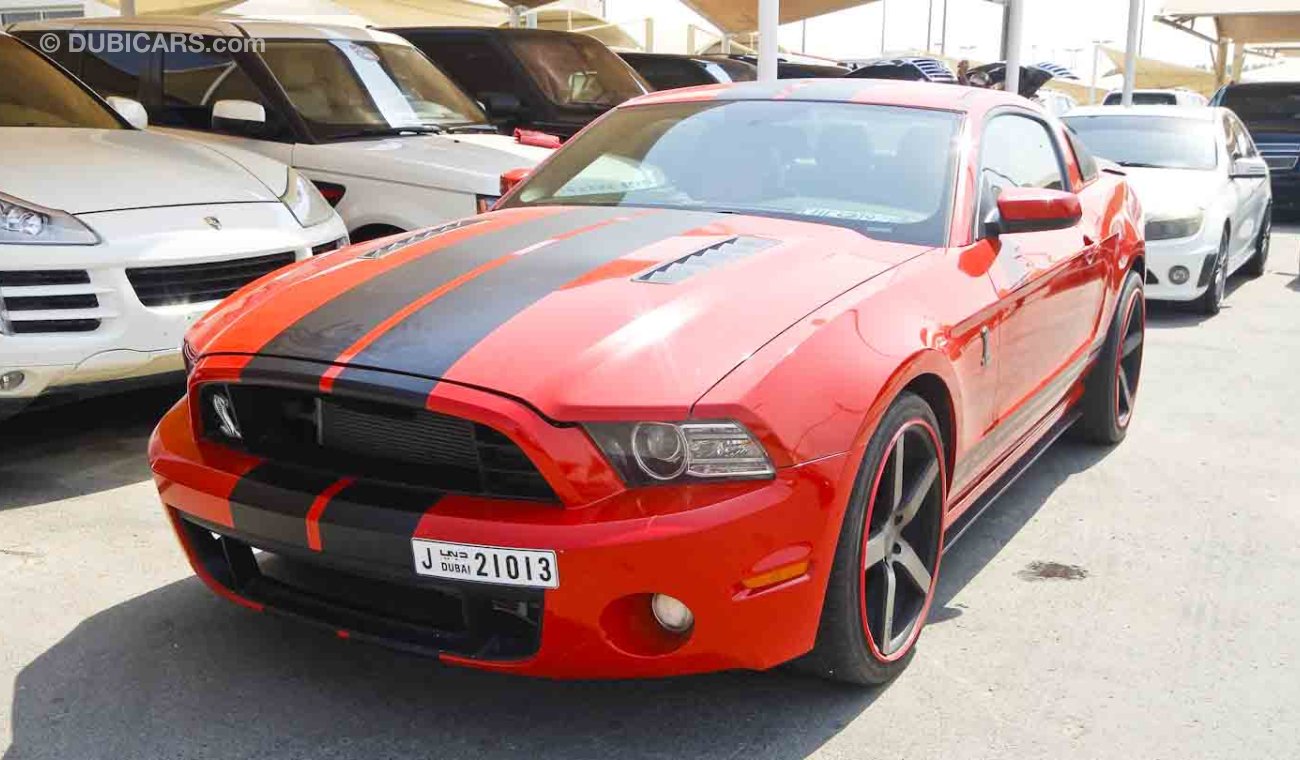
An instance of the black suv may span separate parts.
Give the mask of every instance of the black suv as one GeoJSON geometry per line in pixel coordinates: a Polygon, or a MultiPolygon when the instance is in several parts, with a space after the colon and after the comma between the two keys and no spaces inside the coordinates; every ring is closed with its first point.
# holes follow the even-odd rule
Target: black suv
{"type": "Polygon", "coordinates": [[[567,139],[595,118],[628,99],[649,92],[649,87],[634,70],[598,40],[578,33],[520,28],[421,27],[388,29],[408,39],[485,107],[494,124],[508,131],[518,127],[546,132],[567,139]]]}
{"type": "Polygon", "coordinates": [[[1274,208],[1293,212],[1300,211],[1300,168],[1296,165],[1300,157],[1300,82],[1235,83],[1221,88],[1211,101],[1211,105],[1229,108],[1245,123],[1260,153],[1269,166],[1274,208]]]}
{"type": "Polygon", "coordinates": [[[620,52],[620,56],[640,74],[655,90],[665,90],[693,86],[732,82],[753,81],[757,78],[757,69],[753,64],[720,56],[699,56],[635,52],[620,52]]]}

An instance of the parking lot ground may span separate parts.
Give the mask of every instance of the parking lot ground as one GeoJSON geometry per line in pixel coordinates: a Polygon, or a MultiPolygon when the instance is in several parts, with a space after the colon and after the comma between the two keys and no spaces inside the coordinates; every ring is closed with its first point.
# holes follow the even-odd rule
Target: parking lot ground
{"type": "Polygon", "coordinates": [[[8,758],[578,758],[703,757],[772,758],[1295,758],[1300,729],[1300,297],[1295,227],[1278,232],[1268,273],[1257,280],[1235,279],[1223,314],[1209,320],[1180,309],[1153,308],[1137,418],[1126,442],[1110,452],[1065,442],[1048,452],[946,557],[932,618],[910,670],[883,691],[859,691],[791,675],[738,673],[647,682],[546,683],[440,667],[426,660],[341,641],[284,621],[252,614],[215,597],[190,575],[162,517],[143,455],[147,432],[177,391],[135,393],[0,423],[0,747],[8,758]]]}

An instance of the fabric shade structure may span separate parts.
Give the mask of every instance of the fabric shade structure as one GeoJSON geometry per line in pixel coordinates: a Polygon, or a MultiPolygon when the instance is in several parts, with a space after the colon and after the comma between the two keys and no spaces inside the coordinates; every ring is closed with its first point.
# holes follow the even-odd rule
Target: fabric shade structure
{"type": "MultiPolygon", "coordinates": [[[[1216,88],[1216,77],[1214,72],[1149,58],[1139,58],[1137,62],[1135,87],[1141,89],[1157,89],[1186,88],[1208,96],[1212,95],[1216,88]]],[[[1103,46],[1101,50],[1117,68],[1106,75],[1108,76],[1120,73],[1124,65],[1125,55],[1123,50],[1103,46]]]]}
{"type": "MultiPolygon", "coordinates": [[[[496,26],[509,17],[505,5],[467,0],[326,0],[310,13],[304,15],[327,16],[331,11],[349,13],[362,17],[377,25],[475,25],[496,26]]],[[[200,15],[219,13],[244,4],[246,0],[134,0],[135,14],[200,15]]],[[[112,7],[121,8],[121,0],[99,0],[112,7]]],[[[265,15],[258,11],[248,15],[265,15]]]]}
{"type": "Polygon", "coordinates": [[[1214,20],[1218,38],[1244,45],[1252,45],[1300,42],[1300,0],[1170,0],[1162,9],[1158,18],[1185,29],[1196,18],[1210,18],[1214,20]]]}
{"type": "MultiPolygon", "coordinates": [[[[683,4],[698,13],[727,34],[737,34],[758,30],[758,0],[682,0],[683,4]]],[[[780,23],[789,23],[832,12],[870,3],[878,0],[781,0],[779,17],[780,23]]],[[[535,9],[549,4],[555,0],[502,0],[507,5],[519,5],[535,9]]]]}
{"type": "MultiPolygon", "coordinates": [[[[630,50],[638,50],[643,48],[643,44],[619,24],[611,24],[601,17],[577,10],[572,10],[564,7],[543,8],[535,11],[537,29],[579,32],[594,37],[609,47],[630,50]]],[[[508,19],[497,25],[508,26],[508,19]]]]}

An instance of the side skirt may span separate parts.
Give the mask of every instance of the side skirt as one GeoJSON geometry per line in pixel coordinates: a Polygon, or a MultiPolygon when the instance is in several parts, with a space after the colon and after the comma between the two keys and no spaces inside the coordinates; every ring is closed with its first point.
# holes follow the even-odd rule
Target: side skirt
{"type": "Polygon", "coordinates": [[[969,527],[1016,481],[1036,462],[1048,448],[1052,445],[1077,421],[1081,414],[1079,410],[1071,408],[1052,425],[1038,440],[1016,459],[1015,463],[1005,472],[973,502],[962,510],[959,516],[945,531],[944,553],[950,550],[964,534],[969,527]]]}

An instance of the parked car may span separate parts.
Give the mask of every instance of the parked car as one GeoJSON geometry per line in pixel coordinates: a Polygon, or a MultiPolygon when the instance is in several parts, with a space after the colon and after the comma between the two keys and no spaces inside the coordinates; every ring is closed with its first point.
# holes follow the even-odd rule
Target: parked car
{"type": "MultiPolygon", "coordinates": [[[[825,64],[812,63],[800,60],[793,60],[781,55],[778,59],[778,79],[828,78],[836,78],[845,76],[851,70],[847,67],[829,63],[825,64]]],[[[748,54],[730,54],[723,57],[757,66],[758,60],[756,56],[748,54]]]]}
{"type": "MultiPolygon", "coordinates": [[[[1202,95],[1193,91],[1184,89],[1141,89],[1133,91],[1132,105],[1203,106],[1207,105],[1207,99],[1202,95]]],[[[1122,91],[1115,90],[1107,93],[1101,105],[1112,106],[1122,105],[1122,91]]]]}
{"type": "Polygon", "coordinates": [[[476,103],[404,39],[391,34],[355,27],[198,17],[142,17],[105,17],[16,24],[16,33],[34,43],[49,32],[61,39],[57,61],[103,95],[126,96],[143,102],[153,125],[213,144],[232,145],[261,153],[294,166],[316,183],[344,219],[356,242],[466,217],[487,208],[500,193],[500,175],[512,169],[533,166],[550,152],[498,134],[476,103]],[[104,35],[126,31],[147,38],[123,52],[102,52],[108,45],[72,44],[72,35],[104,35]],[[205,41],[204,52],[163,50],[171,34],[193,35],[205,41]],[[264,41],[263,52],[216,52],[239,49],[239,38],[264,41]]]}
{"type": "Polygon", "coordinates": [[[598,40],[580,33],[520,28],[423,27],[390,29],[415,44],[485,107],[493,122],[506,131],[521,128],[543,132],[566,139],[616,105],[651,89],[632,68],[598,40]]]}
{"type": "Polygon", "coordinates": [[[787,86],[753,83],[654,93],[614,109],[513,189],[496,210],[443,235],[350,250],[237,295],[189,331],[190,394],[160,422],[149,452],[165,509],[197,574],[218,593],[251,609],[282,612],[347,637],[436,654],[446,663],[553,677],[643,677],[737,668],[766,669],[790,660],[831,679],[879,685],[906,667],[934,596],[941,553],[996,494],[1073,422],[1087,439],[1110,446],[1125,437],[1142,368],[1144,317],[1140,208],[1122,178],[1079,159],[1062,126],[1027,101],[1000,92],[838,79],[805,88],[797,101],[782,98],[787,86]]]}
{"type": "Polygon", "coordinates": [[[1063,116],[1078,106],[1078,102],[1069,94],[1055,90],[1043,88],[1036,93],[1033,99],[1041,105],[1051,114],[1058,117],[1063,116]]]}
{"type": "Polygon", "coordinates": [[[718,56],[702,56],[633,52],[619,52],[620,57],[630,65],[656,90],[662,90],[710,84],[750,81],[757,80],[757,69],[753,64],[718,56]]]}
{"type": "Polygon", "coordinates": [[[1145,234],[1147,254],[1146,295],[1153,300],[1196,301],[1204,313],[1218,313],[1225,295],[1227,278],[1241,268],[1254,277],[1263,273],[1270,245],[1272,203],[1267,168],[1244,126],[1232,112],[1223,108],[1173,109],[1163,106],[1142,106],[1124,110],[1103,106],[1076,109],[1064,119],[1090,152],[1121,165],[1146,210],[1145,234]]]}
{"type": "Polygon", "coordinates": [[[1216,92],[1212,105],[1229,108],[1245,123],[1251,138],[1269,167],[1272,195],[1277,209],[1293,213],[1300,209],[1300,169],[1296,166],[1300,155],[1300,82],[1270,82],[1266,83],[1246,83],[1229,85],[1216,92]]]}
{"type": "Polygon", "coordinates": [[[906,81],[921,81],[950,84],[956,84],[958,80],[954,72],[940,59],[924,57],[904,57],[900,58],[888,58],[869,61],[843,75],[852,78],[905,80],[906,81]]]}
{"type": "Polygon", "coordinates": [[[119,98],[114,101],[122,116],[28,45],[0,31],[0,324],[0,419],[31,405],[108,391],[123,384],[177,379],[182,368],[181,339],[186,328],[211,306],[240,287],[293,262],[348,243],[343,222],[308,181],[281,163],[230,147],[218,148],[138,130],[146,118],[140,104],[119,98]]]}

